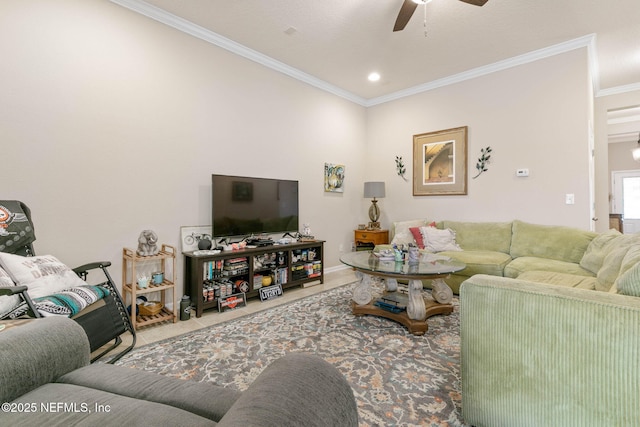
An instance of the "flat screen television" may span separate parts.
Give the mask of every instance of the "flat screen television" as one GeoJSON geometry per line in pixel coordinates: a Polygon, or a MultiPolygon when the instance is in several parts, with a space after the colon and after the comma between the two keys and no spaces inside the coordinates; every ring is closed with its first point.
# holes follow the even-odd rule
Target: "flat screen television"
{"type": "Polygon", "coordinates": [[[271,234],[299,231],[298,181],[212,174],[212,232],[215,237],[246,236],[264,233],[271,234]]]}

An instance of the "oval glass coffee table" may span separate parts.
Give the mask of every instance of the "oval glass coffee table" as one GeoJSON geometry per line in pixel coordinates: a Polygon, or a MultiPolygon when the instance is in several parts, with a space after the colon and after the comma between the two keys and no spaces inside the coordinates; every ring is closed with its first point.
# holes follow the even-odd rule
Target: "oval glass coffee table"
{"type": "Polygon", "coordinates": [[[410,333],[422,336],[428,329],[427,318],[437,314],[450,314],[453,310],[452,300],[453,292],[443,279],[450,274],[464,269],[466,264],[433,254],[421,254],[417,262],[399,261],[381,259],[370,251],[344,253],[340,258],[341,262],[355,269],[359,281],[354,287],[351,305],[353,315],[369,314],[384,317],[398,322],[407,327],[410,333]],[[374,299],[371,283],[373,275],[383,278],[385,283],[385,291],[374,299]],[[424,297],[422,280],[431,280],[432,288],[432,299],[424,297]],[[398,291],[398,279],[408,280],[408,293],[398,291]]]}

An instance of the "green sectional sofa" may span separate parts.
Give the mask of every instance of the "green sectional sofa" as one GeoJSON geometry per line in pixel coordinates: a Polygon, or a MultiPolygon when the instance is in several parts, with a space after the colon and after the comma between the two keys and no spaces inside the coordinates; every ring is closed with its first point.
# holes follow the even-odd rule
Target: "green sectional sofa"
{"type": "Polygon", "coordinates": [[[415,228],[434,226],[438,230],[450,230],[455,249],[437,253],[465,263],[468,267],[444,280],[455,293],[459,293],[460,283],[477,274],[523,279],[528,281],[595,290],[616,292],[615,284],[618,275],[640,260],[640,252],[623,262],[629,248],[640,244],[640,237],[635,235],[623,235],[613,229],[601,234],[570,227],[533,224],[517,220],[510,222],[474,222],[413,220],[394,223],[390,231],[393,237],[391,243],[399,245],[418,244],[414,236],[415,228]]]}
{"type": "MultiPolygon", "coordinates": [[[[640,422],[640,297],[546,284],[524,280],[478,274],[462,283],[460,291],[461,370],[462,386],[462,411],[464,420],[470,425],[478,427],[545,426],[551,427],[580,426],[637,426],[640,422]]],[[[628,292],[627,285],[635,286],[639,296],[640,268],[635,267],[624,274],[621,283],[621,292],[628,292]]]]}
{"type": "Polygon", "coordinates": [[[450,221],[430,222],[418,220],[393,224],[393,244],[420,243],[432,250],[434,245],[424,241],[425,236],[449,250],[436,252],[466,263],[468,268],[450,276],[447,282],[460,297],[462,408],[464,421],[476,427],[547,426],[638,426],[640,414],[640,235],[623,235],[613,229],[599,234],[569,227],[538,225],[518,221],[499,223],[475,223],[450,221]],[[422,236],[423,242],[416,242],[415,226],[434,226],[422,236]],[[442,236],[449,237],[450,241],[438,241],[442,236]]]}

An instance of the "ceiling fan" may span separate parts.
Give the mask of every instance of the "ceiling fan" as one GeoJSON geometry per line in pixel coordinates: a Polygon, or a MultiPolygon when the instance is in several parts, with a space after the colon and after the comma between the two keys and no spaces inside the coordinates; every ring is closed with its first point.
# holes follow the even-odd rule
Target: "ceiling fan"
{"type": "MultiPolygon", "coordinates": [[[[393,29],[394,32],[403,30],[412,16],[416,9],[419,4],[425,4],[432,0],[404,0],[404,1],[400,10],[393,29]]],[[[489,0],[459,0],[466,3],[478,6],[482,6],[489,0]]]]}

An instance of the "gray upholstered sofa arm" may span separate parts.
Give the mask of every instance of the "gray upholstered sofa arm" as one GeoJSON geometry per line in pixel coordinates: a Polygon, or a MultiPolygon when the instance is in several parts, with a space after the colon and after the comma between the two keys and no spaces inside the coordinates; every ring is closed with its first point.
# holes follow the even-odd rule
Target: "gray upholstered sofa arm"
{"type": "Polygon", "coordinates": [[[553,286],[494,276],[475,275],[462,284],[460,295],[461,330],[462,407],[465,421],[474,426],[580,426],[635,425],[640,417],[640,298],[571,288],[553,286]]]}
{"type": "Polygon", "coordinates": [[[65,373],[72,371],[89,363],[89,343],[82,327],[66,318],[50,317],[25,321],[17,326],[11,326],[0,332],[0,398],[0,402],[8,402],[42,385],[53,381],[65,373]]]}
{"type": "Polygon", "coordinates": [[[266,368],[241,396],[218,424],[219,426],[266,427],[290,427],[337,426],[346,427],[358,425],[357,409],[352,389],[343,376],[331,365],[319,357],[307,354],[292,353],[273,362],[266,368]]]}
{"type": "Polygon", "coordinates": [[[309,354],[297,353],[282,357],[269,365],[243,393],[209,383],[197,383],[108,364],[89,364],[90,353],[88,340],[81,326],[69,318],[49,317],[26,322],[0,330],[0,403],[13,402],[16,410],[0,411],[0,425],[72,425],[77,424],[108,425],[212,425],[245,427],[358,426],[358,417],[356,403],[351,387],[337,369],[322,359],[309,354]],[[50,412],[48,408],[51,401],[62,409],[50,412]],[[28,407],[30,411],[20,411],[21,407],[28,407]]]}

